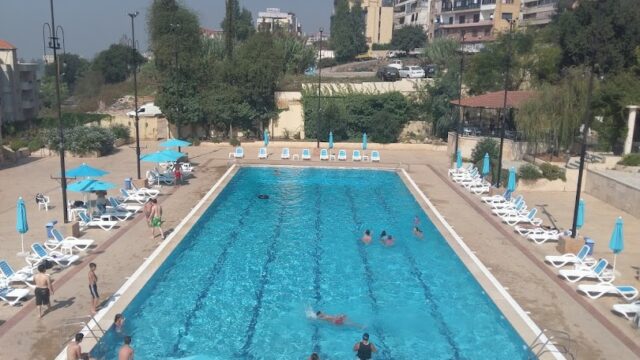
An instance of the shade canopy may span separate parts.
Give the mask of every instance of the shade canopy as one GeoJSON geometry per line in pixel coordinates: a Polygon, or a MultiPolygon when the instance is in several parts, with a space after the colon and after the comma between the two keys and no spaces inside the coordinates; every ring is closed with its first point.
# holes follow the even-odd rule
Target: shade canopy
{"type": "Polygon", "coordinates": [[[109,172],[96,168],[90,166],[83,162],[81,165],[75,168],[64,171],[67,177],[100,177],[110,173],[109,172]]]}
{"type": "Polygon", "coordinates": [[[516,174],[514,166],[509,169],[509,174],[507,186],[507,190],[511,191],[509,192],[514,192],[516,187],[516,174]]]}
{"type": "Polygon", "coordinates": [[[164,147],[187,147],[192,145],[190,142],[178,139],[167,139],[159,144],[159,146],[164,147]]]}
{"type": "Polygon", "coordinates": [[[579,229],[583,227],[584,226],[585,210],[585,203],[583,199],[580,199],[578,207],[578,212],[576,222],[576,227],[579,229]]]}
{"type": "Polygon", "coordinates": [[[140,159],[142,161],[156,163],[171,162],[176,161],[181,158],[185,156],[185,154],[172,150],[163,150],[165,151],[160,151],[153,153],[143,155],[140,159]]]}
{"type": "Polygon", "coordinates": [[[462,154],[461,150],[458,150],[456,154],[456,168],[458,169],[462,167],[462,154]]]}
{"type": "Polygon", "coordinates": [[[363,133],[362,140],[362,149],[365,150],[367,149],[367,134],[365,133],[363,133]]]}
{"type": "Polygon", "coordinates": [[[117,187],[113,184],[108,182],[92,179],[86,179],[70,184],[67,188],[68,190],[74,192],[86,192],[101,191],[105,191],[117,187]]]}
{"type": "Polygon", "coordinates": [[[263,139],[265,147],[268,146],[269,142],[269,134],[267,130],[265,129],[263,133],[263,139]]]}
{"type": "Polygon", "coordinates": [[[329,148],[332,149],[333,149],[334,145],[333,133],[331,131],[329,134],[329,148]]]}
{"type": "Polygon", "coordinates": [[[483,160],[482,174],[484,178],[485,177],[489,174],[490,170],[490,159],[488,153],[485,153],[483,160]]]}
{"type": "Polygon", "coordinates": [[[19,197],[17,203],[16,229],[20,234],[24,234],[28,232],[29,228],[27,220],[26,206],[22,197],[19,197]]]}

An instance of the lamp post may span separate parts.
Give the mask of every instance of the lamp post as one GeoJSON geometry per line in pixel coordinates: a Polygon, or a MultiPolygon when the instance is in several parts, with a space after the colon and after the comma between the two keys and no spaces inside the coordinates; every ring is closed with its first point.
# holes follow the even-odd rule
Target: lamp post
{"type": "MultiPolygon", "coordinates": [[[[63,32],[63,44],[64,42],[64,32],[60,26],[56,28],[55,24],[53,0],[50,0],[51,24],[45,23],[43,26],[43,41],[44,37],[45,28],[48,28],[49,32],[49,37],[48,46],[53,52],[53,57],[55,72],[56,94],[56,107],[58,119],[58,128],[60,140],[59,149],[60,162],[62,199],[63,223],[68,223],[67,198],[67,182],[65,164],[64,129],[61,111],[60,84],[60,73],[57,52],[60,48],[60,44],[58,34],[58,30],[63,32]]],[[[46,47],[45,49],[45,56],[46,54],[46,47]]]]}
{"type": "Polygon", "coordinates": [[[507,115],[507,103],[508,89],[510,85],[510,72],[512,52],[512,41],[513,31],[516,20],[515,19],[511,19],[506,21],[510,22],[509,23],[509,30],[508,53],[506,64],[505,78],[504,81],[504,95],[502,115],[502,121],[500,133],[499,158],[498,163],[498,167],[496,187],[500,188],[502,166],[503,148],[507,115]]]}
{"type": "Polygon", "coordinates": [[[318,55],[319,53],[318,62],[318,89],[317,112],[317,127],[316,125],[317,148],[319,148],[320,128],[320,124],[321,116],[320,112],[321,100],[321,69],[322,49],[322,45],[323,33],[324,29],[322,26],[319,30],[320,35],[319,48],[318,55]]]}
{"type": "Polygon", "coordinates": [[[140,158],[140,147],[139,126],[138,103],[137,80],[137,55],[136,50],[135,35],[134,20],[139,14],[138,10],[132,13],[128,13],[128,15],[131,19],[132,43],[132,55],[134,87],[134,100],[135,122],[136,148],[137,179],[140,180],[141,179],[140,158]]]}
{"type": "Polygon", "coordinates": [[[457,157],[457,153],[459,148],[459,138],[460,128],[463,122],[464,111],[462,111],[461,102],[462,94],[463,78],[464,56],[464,47],[465,33],[466,32],[462,31],[461,44],[460,72],[459,79],[459,90],[458,109],[461,113],[459,114],[456,127],[455,142],[455,148],[454,153],[457,157]]]}
{"type": "MultiPolygon", "coordinates": [[[[181,29],[181,23],[169,23],[171,31],[175,38],[174,51],[175,62],[174,81],[174,86],[176,94],[180,95],[181,85],[179,81],[180,79],[178,57],[179,44],[177,32],[181,29]]],[[[180,138],[180,122],[178,118],[175,118],[176,134],[175,138],[180,138]]],[[[183,109],[183,104],[179,104],[175,112],[181,114],[183,109]]]]}

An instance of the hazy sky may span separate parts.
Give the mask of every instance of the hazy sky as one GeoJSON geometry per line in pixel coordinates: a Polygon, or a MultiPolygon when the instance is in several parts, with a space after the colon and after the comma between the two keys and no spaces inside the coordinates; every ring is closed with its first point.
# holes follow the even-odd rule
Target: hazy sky
{"type": "MultiPolygon", "coordinates": [[[[136,19],[136,39],[141,49],[147,49],[146,18],[148,8],[153,0],[54,0],[55,18],[56,24],[64,27],[67,52],[76,53],[84,57],[91,58],[98,52],[117,42],[125,34],[130,36],[130,19],[126,14],[137,10],[141,13],[136,19]]],[[[42,27],[44,22],[50,22],[50,6],[48,0],[0,0],[0,38],[9,42],[18,48],[18,56],[27,60],[34,58],[41,58],[43,54],[42,27]]],[[[253,14],[254,22],[258,11],[271,7],[278,7],[282,10],[296,13],[305,33],[314,33],[321,26],[328,30],[333,1],[329,0],[240,0],[241,6],[247,7],[253,14]]],[[[202,27],[218,28],[224,15],[224,0],[183,0],[184,3],[198,14],[202,27]]]]}

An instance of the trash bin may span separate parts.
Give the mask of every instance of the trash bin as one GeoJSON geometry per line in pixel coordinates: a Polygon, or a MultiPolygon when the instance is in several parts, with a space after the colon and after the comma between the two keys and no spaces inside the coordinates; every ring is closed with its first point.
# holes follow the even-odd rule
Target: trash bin
{"type": "Polygon", "coordinates": [[[56,220],[52,220],[46,224],[45,227],[46,227],[47,239],[53,239],[54,237],[52,233],[52,230],[57,222],[56,220]]]}
{"type": "Polygon", "coordinates": [[[595,241],[588,237],[585,237],[585,245],[589,247],[589,251],[588,254],[589,256],[593,255],[594,245],[595,247],[595,241]]]}
{"type": "Polygon", "coordinates": [[[124,183],[124,188],[127,190],[131,190],[132,188],[132,178],[125,178],[124,183]]]}

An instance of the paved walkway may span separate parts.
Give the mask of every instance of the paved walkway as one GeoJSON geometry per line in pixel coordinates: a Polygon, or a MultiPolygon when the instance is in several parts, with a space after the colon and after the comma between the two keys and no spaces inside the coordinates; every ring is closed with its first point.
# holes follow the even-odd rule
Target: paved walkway
{"type": "MultiPolygon", "coordinates": [[[[631,329],[627,321],[610,313],[611,304],[617,302],[614,298],[594,301],[572,295],[566,284],[556,280],[540,261],[544,254],[557,253],[552,246],[537,246],[509,233],[510,228],[491,219],[475,197],[461,192],[444,177],[448,163],[446,153],[422,151],[384,150],[382,166],[404,167],[457,231],[513,296],[541,327],[568,331],[575,340],[578,359],[620,358],[627,359],[640,357],[637,346],[640,339],[639,332],[631,329]]],[[[0,349],[12,349],[12,354],[5,359],[51,359],[59,352],[71,335],[79,329],[79,325],[64,325],[68,319],[88,314],[89,294],[86,288],[87,264],[91,261],[98,263],[99,286],[104,299],[113,294],[157,246],[157,240],[150,239],[150,231],[141,220],[132,220],[122,228],[108,233],[101,230],[89,230],[85,236],[97,240],[99,246],[78,264],[53,274],[55,282],[54,311],[38,320],[32,299],[20,307],[0,306],[0,349]]],[[[36,192],[47,192],[55,205],[60,203],[59,186],[48,177],[57,173],[58,157],[37,160],[21,166],[0,170],[0,195],[4,201],[0,203],[0,257],[8,260],[15,268],[22,264],[15,255],[20,249],[19,238],[15,230],[15,199],[19,194],[27,199],[31,231],[24,237],[27,245],[44,239],[44,225],[49,219],[61,218],[60,207],[46,212],[37,210],[32,199],[36,192]]],[[[188,185],[178,188],[166,187],[160,199],[168,221],[167,228],[175,227],[227,168],[230,147],[221,145],[187,148],[191,158],[197,165],[196,177],[188,185]]],[[[586,195],[588,205],[585,232],[597,240],[596,255],[611,258],[606,246],[614,218],[621,214],[625,219],[626,249],[618,258],[619,281],[640,287],[640,282],[634,278],[633,266],[638,266],[640,247],[637,240],[640,235],[640,221],[586,195]]],[[[546,204],[545,208],[563,228],[569,225],[572,193],[525,193],[528,204],[546,204]]],[[[136,158],[132,149],[123,148],[117,154],[104,158],[86,160],[92,165],[112,171],[105,180],[121,183],[124,177],[134,175],[136,158]]],[[[238,163],[260,163],[252,158],[258,146],[245,145],[247,159],[238,163]]],[[[291,162],[290,164],[319,165],[319,161],[291,162]]],[[[80,164],[82,159],[69,159],[69,167],[80,164]]],[[[277,143],[272,143],[271,152],[280,154],[277,143]]],[[[332,166],[352,166],[350,162],[328,164],[332,166]]],[[[267,163],[282,164],[281,160],[271,160],[267,163]]],[[[156,144],[148,144],[150,152],[155,149],[156,144]]],[[[143,170],[151,167],[143,163],[143,170]]]]}

